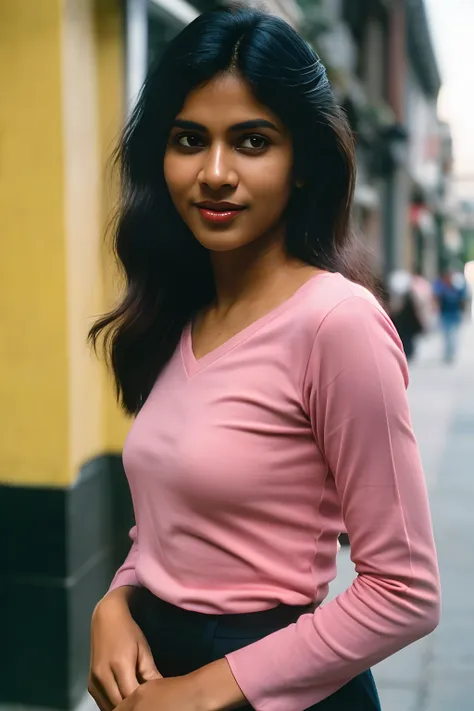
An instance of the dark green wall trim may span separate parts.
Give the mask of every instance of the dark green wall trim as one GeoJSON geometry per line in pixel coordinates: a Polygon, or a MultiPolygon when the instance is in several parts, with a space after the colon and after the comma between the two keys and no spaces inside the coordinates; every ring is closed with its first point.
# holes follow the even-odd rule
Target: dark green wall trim
{"type": "Polygon", "coordinates": [[[129,493],[120,456],[111,454],[99,457],[85,464],[76,482],[67,489],[19,487],[0,485],[0,538],[3,556],[0,589],[0,625],[3,653],[0,668],[0,704],[17,704],[55,709],[72,709],[82,698],[87,686],[90,617],[95,604],[105,592],[116,569],[124,557],[129,546],[127,533],[132,523],[132,512],[129,493]]]}

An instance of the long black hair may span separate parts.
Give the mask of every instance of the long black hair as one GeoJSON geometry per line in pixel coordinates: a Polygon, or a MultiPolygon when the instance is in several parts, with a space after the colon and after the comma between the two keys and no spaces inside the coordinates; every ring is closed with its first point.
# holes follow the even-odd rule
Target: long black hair
{"type": "Polygon", "coordinates": [[[195,239],[176,211],[165,183],[163,165],[170,129],[189,92],[225,71],[234,71],[249,83],[257,99],[270,108],[291,131],[294,145],[295,174],[304,185],[294,192],[287,210],[286,249],[290,255],[322,269],[340,272],[349,278],[370,288],[370,271],[349,226],[355,179],[355,155],[352,133],[343,113],[336,103],[323,65],[309,45],[284,20],[258,11],[243,9],[220,9],[203,14],[183,30],[169,45],[157,65],[150,71],[122,138],[118,151],[122,181],[122,194],[115,232],[115,254],[125,274],[125,290],[121,300],[112,312],[99,319],[90,331],[90,339],[96,347],[99,336],[104,336],[104,347],[113,369],[119,400],[127,413],[136,413],[176,348],[184,326],[214,297],[214,283],[209,253],[195,239]]]}

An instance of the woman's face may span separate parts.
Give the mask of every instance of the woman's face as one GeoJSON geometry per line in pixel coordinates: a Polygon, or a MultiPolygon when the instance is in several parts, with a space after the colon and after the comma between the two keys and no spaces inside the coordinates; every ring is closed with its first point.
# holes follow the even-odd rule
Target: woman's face
{"type": "Polygon", "coordinates": [[[171,130],[164,161],[164,175],[171,197],[178,212],[199,242],[207,249],[213,251],[226,251],[240,248],[270,234],[281,235],[282,218],[293,188],[293,150],[291,136],[276,116],[266,107],[258,102],[245,82],[236,75],[223,74],[189,94],[171,130]]]}

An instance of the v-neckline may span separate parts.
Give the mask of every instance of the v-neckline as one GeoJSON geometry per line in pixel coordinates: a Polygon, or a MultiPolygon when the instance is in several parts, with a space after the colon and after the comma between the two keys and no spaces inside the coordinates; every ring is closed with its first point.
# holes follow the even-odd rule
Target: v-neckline
{"type": "Polygon", "coordinates": [[[218,346],[199,358],[195,357],[192,339],[193,322],[189,322],[184,328],[181,339],[181,356],[187,375],[191,377],[221,358],[248,339],[268,323],[296,302],[303,296],[311,284],[320,278],[336,275],[331,272],[319,272],[311,277],[303,284],[288,298],[229,338],[218,346]]]}

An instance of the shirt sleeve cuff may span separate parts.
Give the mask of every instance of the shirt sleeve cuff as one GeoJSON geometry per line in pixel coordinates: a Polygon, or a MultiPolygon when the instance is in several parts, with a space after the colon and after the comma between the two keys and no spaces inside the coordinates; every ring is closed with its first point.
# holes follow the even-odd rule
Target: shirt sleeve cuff
{"type": "Polygon", "coordinates": [[[112,581],[111,586],[110,584],[109,592],[120,587],[126,586],[141,587],[139,582],[133,569],[127,569],[125,570],[119,570],[112,581]]]}

